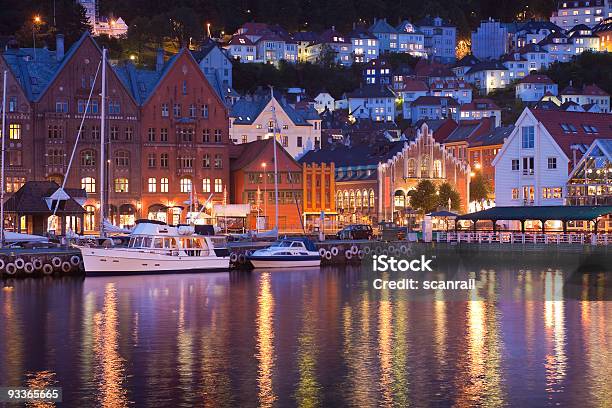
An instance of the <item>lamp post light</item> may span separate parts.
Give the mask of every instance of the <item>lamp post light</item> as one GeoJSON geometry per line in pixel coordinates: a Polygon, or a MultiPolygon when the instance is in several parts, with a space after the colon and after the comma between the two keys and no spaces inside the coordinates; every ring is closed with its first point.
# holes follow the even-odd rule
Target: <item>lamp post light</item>
{"type": "Polygon", "coordinates": [[[35,15],[33,19],[32,33],[33,41],[34,60],[36,60],[36,49],[35,36],[36,30],[38,27],[38,26],[42,21],[41,17],[39,15],[35,15]]]}

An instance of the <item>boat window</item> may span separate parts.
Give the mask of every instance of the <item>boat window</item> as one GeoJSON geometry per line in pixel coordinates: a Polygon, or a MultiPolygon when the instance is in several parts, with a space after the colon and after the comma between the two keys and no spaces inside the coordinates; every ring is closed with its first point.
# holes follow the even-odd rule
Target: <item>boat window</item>
{"type": "Polygon", "coordinates": [[[194,247],[197,248],[202,248],[204,247],[201,239],[194,239],[194,247]]]}
{"type": "Polygon", "coordinates": [[[151,237],[143,237],[142,246],[142,247],[146,248],[150,248],[151,247],[152,239],[151,237]]]}
{"type": "Polygon", "coordinates": [[[161,238],[155,238],[154,241],[154,248],[163,248],[163,239],[161,238]]]}
{"type": "Polygon", "coordinates": [[[135,237],[134,239],[134,243],[133,247],[136,248],[137,248],[141,247],[142,237],[135,237]]]}
{"type": "Polygon", "coordinates": [[[167,248],[176,248],[176,239],[174,238],[164,238],[164,247],[167,248]]]}
{"type": "Polygon", "coordinates": [[[299,248],[303,247],[303,244],[300,242],[293,242],[291,245],[291,247],[301,247],[299,248]]]}
{"type": "Polygon", "coordinates": [[[129,240],[128,247],[134,247],[135,240],[134,237],[131,237],[129,240]]]}

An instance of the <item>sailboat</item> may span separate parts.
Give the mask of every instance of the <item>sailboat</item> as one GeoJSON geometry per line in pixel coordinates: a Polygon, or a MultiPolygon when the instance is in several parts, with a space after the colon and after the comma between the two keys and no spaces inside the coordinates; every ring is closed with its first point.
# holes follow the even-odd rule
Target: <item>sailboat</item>
{"type": "MultiPolygon", "coordinates": [[[[104,248],[98,247],[80,247],[85,269],[87,275],[104,275],[122,273],[130,274],[141,273],[166,273],[224,271],[228,270],[230,262],[225,237],[199,235],[195,233],[195,229],[192,225],[171,226],[159,221],[142,220],[131,230],[128,246],[104,248]]],[[[106,80],[106,49],[103,49],[102,56],[101,128],[100,195],[100,236],[104,237],[108,229],[105,217],[105,156],[106,80]]]]}
{"type": "MultiPolygon", "coordinates": [[[[247,256],[247,258],[255,268],[265,267],[270,268],[305,267],[320,266],[321,258],[313,242],[304,237],[304,238],[283,239],[266,248],[254,251],[251,255],[247,256]]],[[[263,233],[278,238],[278,221],[279,217],[278,186],[277,147],[277,141],[276,134],[278,126],[274,105],[272,105],[272,118],[274,123],[273,132],[274,179],[275,197],[275,226],[273,230],[264,232],[263,233]]],[[[271,86],[271,100],[274,102],[273,89],[271,86]]],[[[262,237],[262,233],[259,232],[258,237],[262,237]]]]}

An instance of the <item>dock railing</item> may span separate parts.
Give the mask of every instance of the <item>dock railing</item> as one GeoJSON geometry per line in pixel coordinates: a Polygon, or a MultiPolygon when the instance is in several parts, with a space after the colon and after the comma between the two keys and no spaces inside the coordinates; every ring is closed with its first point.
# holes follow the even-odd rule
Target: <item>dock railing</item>
{"type": "Polygon", "coordinates": [[[437,231],[436,242],[461,243],[477,243],[481,244],[494,243],[525,244],[580,244],[605,245],[612,244],[612,233],[529,233],[501,231],[493,232],[455,232],[437,231]]]}

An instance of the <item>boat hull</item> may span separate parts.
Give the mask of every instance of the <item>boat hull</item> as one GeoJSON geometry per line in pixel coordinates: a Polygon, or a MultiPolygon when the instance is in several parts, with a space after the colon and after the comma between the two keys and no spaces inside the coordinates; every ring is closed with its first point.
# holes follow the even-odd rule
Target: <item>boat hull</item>
{"type": "Polygon", "coordinates": [[[229,271],[229,257],[205,256],[193,256],[181,255],[175,256],[146,251],[105,248],[81,248],[86,275],[139,274],[173,273],[208,272],[229,271]]]}
{"type": "Polygon", "coordinates": [[[321,265],[321,260],[319,256],[312,256],[302,257],[302,259],[287,259],[287,256],[265,256],[257,257],[252,256],[247,258],[250,261],[254,268],[288,268],[311,267],[317,267],[321,265]]]}

